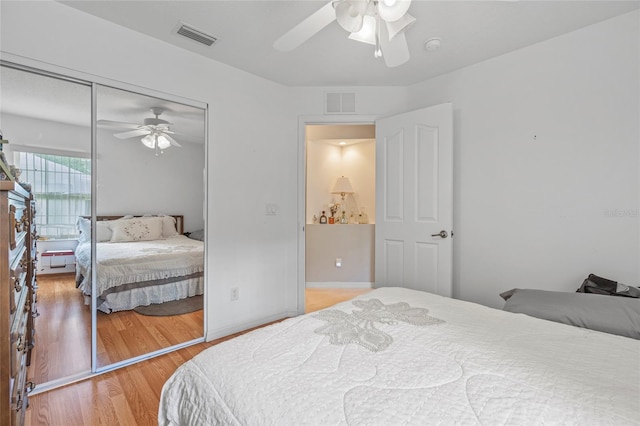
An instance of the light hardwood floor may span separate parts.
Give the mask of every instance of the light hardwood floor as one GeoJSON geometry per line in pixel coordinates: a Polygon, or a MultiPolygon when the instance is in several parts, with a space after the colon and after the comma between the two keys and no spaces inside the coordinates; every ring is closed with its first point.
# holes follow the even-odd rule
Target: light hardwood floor
{"type": "MultiPolygon", "coordinates": [[[[85,305],[81,292],[76,288],[74,274],[44,275],[38,277],[38,298],[37,309],[40,314],[35,323],[35,337],[36,345],[32,354],[32,362],[29,368],[29,378],[36,383],[42,383],[89,370],[91,366],[91,316],[89,307],[85,305]]],[[[98,311],[97,338],[97,361],[99,366],[103,366],[197,338],[203,336],[203,310],[184,315],[155,317],[142,315],[131,310],[107,314],[98,311]]]]}
{"type": "MultiPolygon", "coordinates": [[[[239,333],[221,339],[192,346],[127,367],[97,376],[93,378],[30,397],[30,407],[27,411],[26,425],[52,425],[56,426],[89,425],[157,425],[157,414],[161,389],[164,383],[179,366],[205,349],[243,333],[239,333]]],[[[309,313],[352,298],[367,291],[358,289],[307,289],[305,301],[309,313]]],[[[79,345],[70,337],[61,344],[68,344],[66,351],[79,345]]],[[[46,323],[47,334],[56,329],[54,324],[46,323]]],[[[52,363],[48,361],[46,370],[51,370],[52,363]]],[[[39,277],[39,283],[41,290],[44,284],[39,277]]],[[[36,347],[44,342],[36,340],[36,347]]],[[[51,285],[48,290],[54,291],[55,286],[51,285]]],[[[77,330],[87,330],[84,326],[77,330]]],[[[44,356],[43,349],[40,356],[44,356]]]]}

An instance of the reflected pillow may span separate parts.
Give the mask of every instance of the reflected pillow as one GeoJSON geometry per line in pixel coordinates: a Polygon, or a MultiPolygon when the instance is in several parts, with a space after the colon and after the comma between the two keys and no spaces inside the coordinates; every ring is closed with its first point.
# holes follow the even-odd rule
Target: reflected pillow
{"type": "Polygon", "coordinates": [[[90,242],[91,236],[91,221],[85,218],[79,217],[76,224],[80,234],[78,238],[78,242],[81,243],[90,242]]]}
{"type": "Polygon", "coordinates": [[[204,241],[204,231],[202,228],[201,230],[197,230],[190,233],[189,233],[188,237],[195,240],[204,241]]]}
{"type": "Polygon", "coordinates": [[[179,235],[176,229],[176,220],[174,217],[166,215],[161,215],[163,221],[162,224],[162,237],[164,238],[173,237],[179,235]]]}
{"type": "Polygon", "coordinates": [[[110,221],[99,221],[95,224],[97,225],[96,232],[96,236],[97,242],[109,242],[112,237],[112,232],[110,228],[110,221]]]}
{"type": "Polygon", "coordinates": [[[141,217],[130,219],[123,219],[112,221],[110,225],[112,233],[111,242],[125,242],[146,241],[162,239],[162,231],[163,219],[159,217],[141,217]]]}
{"type": "Polygon", "coordinates": [[[113,220],[107,221],[97,221],[97,229],[96,236],[97,242],[110,242],[112,238],[112,231],[111,227],[113,223],[120,220],[133,218],[133,215],[126,215],[121,218],[113,220]]]}

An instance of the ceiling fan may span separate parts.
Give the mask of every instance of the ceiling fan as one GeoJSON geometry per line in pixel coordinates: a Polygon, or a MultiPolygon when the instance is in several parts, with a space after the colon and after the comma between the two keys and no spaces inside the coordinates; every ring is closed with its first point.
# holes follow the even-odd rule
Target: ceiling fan
{"type": "Polygon", "coordinates": [[[274,48],[281,51],[292,51],[335,20],[339,23],[342,28],[351,33],[349,38],[355,40],[374,45],[374,56],[378,58],[382,57],[388,67],[396,67],[408,61],[410,56],[404,32],[409,26],[415,22],[415,18],[407,13],[412,0],[333,0],[301,22],[274,42],[274,48]]]}
{"type": "Polygon", "coordinates": [[[105,120],[98,120],[97,124],[111,127],[135,129],[128,131],[114,134],[114,136],[120,139],[125,139],[142,136],[141,141],[146,147],[156,150],[156,156],[159,150],[163,154],[163,150],[172,146],[180,147],[182,146],[169,135],[174,134],[169,127],[171,123],[158,117],[165,111],[160,107],[153,107],[149,110],[155,115],[155,118],[145,118],[142,124],[137,124],[105,120]]]}

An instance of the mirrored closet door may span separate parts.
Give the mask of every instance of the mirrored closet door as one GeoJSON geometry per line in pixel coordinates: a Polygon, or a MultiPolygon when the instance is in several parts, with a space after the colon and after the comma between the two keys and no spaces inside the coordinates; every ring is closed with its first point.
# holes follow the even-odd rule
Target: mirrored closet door
{"type": "MultiPolygon", "coordinates": [[[[89,269],[81,269],[93,296],[96,319],[96,359],[98,369],[201,338],[204,333],[203,299],[204,285],[204,223],[205,109],[118,89],[97,85],[96,192],[95,272],[93,280],[89,269]]],[[[89,252],[92,246],[86,243],[81,249],[89,252]]]]}
{"type": "Polygon", "coordinates": [[[76,284],[74,252],[78,244],[79,231],[76,225],[78,217],[91,215],[91,177],[92,173],[91,152],[91,84],[52,75],[46,75],[4,64],[0,68],[1,105],[0,114],[0,127],[7,143],[3,145],[3,154],[8,163],[16,167],[19,181],[29,184],[36,202],[35,222],[37,230],[35,274],[37,286],[35,307],[31,313],[34,317],[34,344],[29,361],[28,378],[38,385],[89,374],[91,369],[91,321],[90,298],[85,298],[76,284]]]}
{"type": "Polygon", "coordinates": [[[0,128],[7,143],[2,143],[3,157],[18,170],[20,180],[31,185],[36,202],[36,223],[38,231],[36,277],[38,287],[34,345],[27,377],[36,384],[35,393],[204,340],[204,234],[206,211],[206,104],[148,90],[116,83],[101,79],[94,81],[92,76],[73,78],[4,61],[0,63],[1,81],[0,128]]]}

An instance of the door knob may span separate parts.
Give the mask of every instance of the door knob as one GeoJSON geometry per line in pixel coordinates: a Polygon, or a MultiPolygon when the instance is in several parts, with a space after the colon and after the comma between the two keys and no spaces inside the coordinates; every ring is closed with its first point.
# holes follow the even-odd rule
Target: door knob
{"type": "Polygon", "coordinates": [[[436,234],[431,234],[432,237],[438,237],[438,236],[444,239],[448,237],[448,235],[447,231],[443,230],[436,234]]]}

